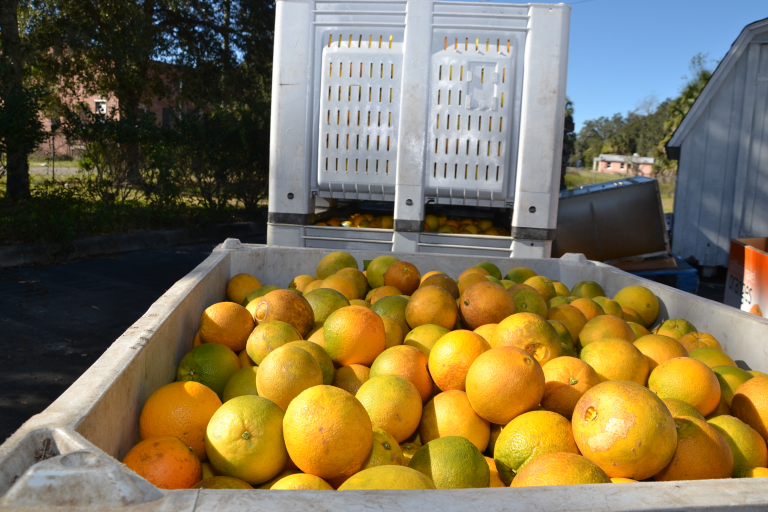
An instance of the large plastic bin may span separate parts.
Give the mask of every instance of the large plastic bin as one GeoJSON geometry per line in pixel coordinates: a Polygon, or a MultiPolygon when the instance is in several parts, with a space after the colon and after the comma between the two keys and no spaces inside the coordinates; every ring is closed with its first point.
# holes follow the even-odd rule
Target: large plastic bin
{"type": "MultiPolygon", "coordinates": [[[[94,363],[92,367],[49,407],[26,423],[0,447],[0,510],[26,506],[49,511],[59,505],[69,510],[77,508],[131,510],[243,511],[248,510],[312,510],[453,511],[479,507],[485,510],[597,511],[618,510],[766,510],[768,506],[768,483],[762,479],[596,485],[539,488],[426,491],[324,492],[198,490],[160,491],[118,463],[137,440],[139,409],[152,392],[174,379],[176,366],[191,344],[202,310],[212,303],[223,300],[227,279],[240,272],[251,272],[266,282],[286,286],[296,274],[313,274],[317,263],[329,250],[244,245],[230,238],[193,271],[174,285],[94,363]]],[[[505,270],[522,264],[571,286],[584,279],[599,281],[610,296],[627,285],[642,284],[652,289],[661,301],[661,318],[685,317],[702,331],[714,333],[734,359],[749,361],[755,370],[768,370],[768,320],[652,282],[640,279],[605,264],[587,261],[583,256],[570,254],[558,259],[526,259],[486,258],[505,270]]],[[[477,262],[477,257],[403,254],[398,256],[412,262],[423,271],[436,268],[454,275],[477,262]]],[[[381,253],[361,251],[353,253],[360,263],[381,253]]]]}

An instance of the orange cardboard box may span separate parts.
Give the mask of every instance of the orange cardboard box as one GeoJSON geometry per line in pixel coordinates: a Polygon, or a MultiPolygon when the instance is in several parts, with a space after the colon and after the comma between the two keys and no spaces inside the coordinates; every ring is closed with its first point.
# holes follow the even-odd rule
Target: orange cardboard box
{"type": "Polygon", "coordinates": [[[730,305],[760,316],[765,316],[763,311],[768,312],[768,238],[745,238],[731,240],[726,288],[724,300],[725,304],[730,305]]]}

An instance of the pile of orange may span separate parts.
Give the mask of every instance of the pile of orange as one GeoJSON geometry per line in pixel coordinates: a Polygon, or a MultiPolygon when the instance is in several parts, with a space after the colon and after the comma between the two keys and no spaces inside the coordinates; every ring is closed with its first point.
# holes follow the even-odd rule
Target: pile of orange
{"type": "MultiPolygon", "coordinates": [[[[511,236],[508,228],[495,226],[491,219],[447,217],[442,211],[435,214],[426,215],[423,227],[424,232],[432,232],[500,236],[511,236]]],[[[318,226],[351,227],[362,228],[371,228],[392,229],[394,221],[392,216],[375,216],[371,214],[354,213],[345,218],[335,216],[314,223],[318,226]]]]}
{"type": "Polygon", "coordinates": [[[180,360],[176,379],[147,396],[138,422],[141,441],[124,456],[126,465],[158,487],[169,488],[309,490],[473,488],[768,476],[768,375],[739,368],[719,341],[684,319],[659,319],[660,300],[646,287],[629,286],[608,297],[600,284],[587,280],[568,286],[520,266],[503,274],[493,263],[481,262],[455,275],[424,269],[390,255],[379,256],[361,270],[353,255],[336,251],[319,260],[314,275],[297,275],[286,288],[264,285],[254,276],[239,273],[227,282],[226,300],[204,310],[190,351],[180,360]]]}

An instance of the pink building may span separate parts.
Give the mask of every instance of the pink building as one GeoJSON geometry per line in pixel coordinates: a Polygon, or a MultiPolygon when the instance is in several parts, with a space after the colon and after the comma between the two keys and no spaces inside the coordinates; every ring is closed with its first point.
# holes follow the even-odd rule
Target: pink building
{"type": "Polygon", "coordinates": [[[634,175],[651,176],[655,159],[652,157],[642,157],[637,154],[630,156],[606,154],[602,154],[598,157],[593,159],[593,171],[602,173],[634,175]]]}

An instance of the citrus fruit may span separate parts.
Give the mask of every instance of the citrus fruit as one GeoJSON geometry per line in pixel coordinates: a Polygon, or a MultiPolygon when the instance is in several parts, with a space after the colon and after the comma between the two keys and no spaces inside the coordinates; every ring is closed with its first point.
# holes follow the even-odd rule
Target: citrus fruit
{"type": "Polygon", "coordinates": [[[674,419],[660,398],[643,386],[630,381],[608,381],[594,386],[584,394],[577,404],[572,419],[574,438],[581,453],[604,470],[608,476],[643,480],[656,474],[668,464],[675,452],[677,444],[677,433],[674,419]]]}
{"type": "Polygon", "coordinates": [[[199,331],[198,331],[193,339],[193,348],[202,344],[202,341],[199,334],[199,331]]]}
{"type": "Polygon", "coordinates": [[[550,280],[543,276],[535,276],[526,280],[523,284],[533,287],[541,296],[545,302],[548,301],[557,295],[553,284],[550,280]]]}
{"type": "Polygon", "coordinates": [[[405,316],[406,307],[409,301],[405,298],[399,295],[392,296],[389,296],[379,299],[376,303],[371,306],[371,310],[383,318],[384,317],[388,317],[397,322],[400,326],[404,334],[408,332],[411,328],[406,321],[405,316]]]}
{"type": "Polygon", "coordinates": [[[700,347],[689,351],[688,356],[701,362],[712,368],[716,366],[726,366],[737,367],[736,363],[726,354],[720,350],[710,347],[700,347]]]}
{"type": "Polygon", "coordinates": [[[668,319],[655,331],[655,334],[665,335],[673,338],[677,340],[688,333],[697,332],[697,329],[691,323],[684,319],[668,319]]]}
{"type": "Polygon", "coordinates": [[[469,267],[462,272],[459,276],[458,280],[460,281],[468,275],[473,274],[478,274],[484,276],[489,276],[490,272],[484,268],[478,267],[469,267]]]}
{"type": "Polygon", "coordinates": [[[285,322],[277,320],[261,322],[252,332],[247,340],[246,350],[248,355],[255,364],[259,365],[268,354],[290,342],[303,339],[296,329],[291,325],[285,322]]]}
{"type": "Polygon", "coordinates": [[[657,366],[651,374],[648,380],[648,388],[662,398],[674,398],[679,399],[695,407],[704,417],[715,410],[720,400],[720,388],[717,378],[710,368],[698,361],[687,357],[680,357],[671,359],[657,366]]]}
{"type": "Polygon", "coordinates": [[[357,364],[353,364],[351,365],[342,367],[335,371],[333,386],[338,387],[354,395],[359,389],[369,378],[370,369],[365,366],[357,364]]]}
{"type": "Polygon", "coordinates": [[[547,307],[550,308],[554,307],[554,306],[566,304],[570,304],[571,300],[568,297],[560,296],[559,295],[555,297],[546,302],[547,307]]]}
{"type": "Polygon", "coordinates": [[[310,305],[313,311],[314,321],[313,327],[321,327],[330,314],[339,309],[350,305],[349,300],[341,293],[334,289],[322,287],[304,294],[304,297],[310,305]]]}
{"type": "Polygon", "coordinates": [[[322,280],[334,274],[340,270],[348,267],[358,269],[358,264],[355,258],[349,254],[344,252],[332,252],[321,259],[316,268],[316,277],[318,280],[322,280]]]}
{"type": "Polygon", "coordinates": [[[407,322],[411,329],[427,324],[435,324],[444,327],[449,330],[453,328],[458,317],[458,308],[455,301],[451,295],[442,288],[434,286],[424,286],[415,291],[408,302],[405,309],[405,317],[407,322]]]}
{"type": "Polygon", "coordinates": [[[729,415],[722,415],[706,421],[721,434],[731,449],[734,460],[734,468],[747,467],[766,467],[768,463],[768,448],[765,441],[758,432],[739,419],[729,415]]]}
{"type": "Polygon", "coordinates": [[[482,418],[473,410],[465,392],[457,390],[450,390],[438,394],[429,401],[424,407],[419,428],[420,437],[423,443],[427,443],[437,438],[449,436],[460,436],[466,438],[481,451],[485,451],[489,441],[490,433],[490,423],[482,418]]]}
{"type": "Polygon", "coordinates": [[[288,457],[283,439],[283,420],[284,414],[280,407],[268,399],[251,395],[246,395],[234,398],[219,408],[208,423],[205,438],[206,451],[212,465],[218,473],[239,478],[253,485],[267,481],[279,473],[285,465],[288,457]]]}
{"type": "Polygon", "coordinates": [[[437,286],[444,289],[451,294],[454,299],[459,298],[460,294],[459,288],[457,282],[455,281],[447,275],[442,273],[440,274],[435,274],[422,280],[420,286],[437,286]]]}
{"type": "Polygon", "coordinates": [[[432,480],[437,489],[484,488],[490,485],[490,469],[484,457],[478,448],[464,437],[454,436],[437,438],[426,444],[415,453],[407,466],[425,475],[432,480]]]}
{"type": "Polygon", "coordinates": [[[635,337],[634,332],[628,324],[623,319],[609,315],[602,315],[592,319],[587,322],[579,333],[578,338],[580,345],[584,348],[594,341],[606,338],[618,338],[623,339],[629,342],[635,342],[635,337]]]}
{"type": "Polygon", "coordinates": [[[317,491],[326,490],[332,491],[335,489],[324,480],[314,475],[301,473],[297,473],[283,477],[270,487],[270,490],[313,490],[317,491]]]}
{"type": "MultiPolygon", "coordinates": [[[[316,280],[306,285],[303,291],[304,294],[320,289],[324,280],[316,280]]],[[[256,304],[255,301],[250,303],[247,307],[250,309],[252,308],[254,309],[253,313],[255,314],[255,306],[256,304]]]]}
{"type": "Polygon", "coordinates": [[[524,283],[526,280],[537,275],[534,271],[528,268],[524,267],[516,267],[507,272],[504,279],[512,281],[515,283],[520,284],[524,283]]]}
{"type": "Polygon", "coordinates": [[[654,480],[659,481],[694,480],[707,479],[728,478],[732,477],[734,466],[734,457],[728,444],[721,434],[712,426],[705,421],[691,417],[682,417],[674,419],[677,430],[677,446],[673,457],[667,466],[654,476],[654,480]]]}
{"type": "Polygon", "coordinates": [[[443,391],[452,390],[465,390],[466,375],[471,365],[478,356],[490,348],[489,343],[482,337],[468,330],[457,330],[448,333],[439,339],[431,349],[428,362],[429,371],[435,384],[443,391]]]}
{"type": "Polygon", "coordinates": [[[732,415],[742,420],[758,432],[764,439],[768,439],[768,377],[754,377],[743,384],[738,388],[731,402],[732,415]]]}
{"type": "Polygon", "coordinates": [[[601,307],[605,314],[610,315],[616,316],[623,319],[623,311],[621,305],[617,302],[613,300],[603,296],[597,296],[592,298],[593,302],[597,303],[601,307]]]}
{"type": "Polygon", "coordinates": [[[254,316],[259,323],[275,320],[283,321],[293,326],[302,337],[308,334],[314,325],[314,313],[312,308],[308,301],[302,296],[288,290],[275,290],[265,295],[257,300],[254,316]]]}
{"type": "Polygon", "coordinates": [[[242,304],[248,294],[254,290],[261,287],[262,285],[256,277],[246,273],[242,273],[234,276],[228,282],[226,289],[226,295],[229,300],[237,304],[242,304]]]}
{"type": "Polygon", "coordinates": [[[602,287],[597,282],[591,281],[581,281],[573,286],[569,295],[578,296],[576,297],[590,299],[601,296],[605,297],[605,293],[602,287]]]}
{"type": "Polygon", "coordinates": [[[247,351],[248,350],[243,350],[238,354],[238,358],[240,362],[241,368],[251,367],[256,366],[252,359],[248,356],[247,351]]]}
{"type": "Polygon", "coordinates": [[[373,467],[387,465],[404,465],[403,455],[402,450],[393,436],[384,430],[374,426],[373,433],[373,442],[371,451],[361,467],[360,471],[373,467]]]}
{"type": "Polygon", "coordinates": [[[399,444],[403,454],[403,465],[407,466],[413,456],[422,446],[420,443],[409,442],[399,444]]]}
{"type": "Polygon", "coordinates": [[[556,294],[556,296],[566,297],[570,295],[571,295],[570,291],[567,286],[560,282],[559,281],[551,280],[552,283],[555,288],[556,294]]]}
{"type": "Polygon", "coordinates": [[[406,378],[416,387],[423,402],[427,401],[433,392],[434,385],[428,369],[429,359],[424,353],[415,347],[407,345],[399,345],[383,351],[371,365],[369,379],[382,375],[396,375],[406,378]]]}
{"type": "Polygon", "coordinates": [[[557,320],[548,320],[549,323],[554,327],[557,332],[560,339],[562,345],[567,347],[572,350],[576,349],[575,348],[574,341],[572,336],[565,324],[557,320]]]}
{"type": "Polygon", "coordinates": [[[716,376],[720,385],[721,391],[721,397],[730,407],[734,395],[739,387],[745,382],[755,377],[748,372],[737,367],[726,365],[711,367],[716,376]]]}
{"type": "Polygon", "coordinates": [[[471,330],[486,324],[498,323],[505,318],[515,313],[515,301],[502,285],[487,281],[472,285],[463,294],[460,299],[460,311],[463,323],[471,330]]]}
{"type": "Polygon", "coordinates": [[[422,401],[419,392],[413,384],[407,379],[398,375],[379,375],[371,378],[362,385],[355,396],[360,402],[368,413],[373,428],[379,428],[391,434],[398,443],[406,440],[418,427],[422,412],[422,401]]]}
{"type": "Polygon", "coordinates": [[[371,304],[365,300],[355,299],[356,300],[349,301],[351,305],[355,305],[367,308],[367,309],[371,309],[371,304]]]}
{"type": "Polygon", "coordinates": [[[238,353],[244,349],[249,335],[255,326],[252,315],[243,306],[229,302],[222,302],[213,305],[205,309],[200,320],[199,333],[203,343],[219,343],[238,353]]]}
{"type": "MultiPolygon", "coordinates": [[[[272,291],[280,289],[279,287],[271,285],[263,286],[254,290],[248,294],[242,303],[243,306],[247,308],[252,315],[253,315],[252,309],[255,309],[255,303],[251,304],[254,300],[263,296],[272,291]]],[[[309,291],[305,288],[310,285],[308,283],[303,291],[309,291]]]]}
{"type": "Polygon", "coordinates": [[[486,324],[477,328],[473,332],[479,335],[484,339],[489,342],[498,324],[486,324]]]}
{"type": "Polygon", "coordinates": [[[550,323],[540,316],[532,313],[518,313],[502,320],[497,327],[490,342],[491,347],[512,346],[526,351],[542,365],[553,359],[562,355],[562,347],[558,333],[550,323]]]}
{"type": "Polygon", "coordinates": [[[450,331],[450,329],[434,324],[425,324],[411,330],[405,337],[404,344],[416,347],[428,356],[432,348],[438,339],[450,331]]]}
{"type": "Polygon", "coordinates": [[[323,375],[318,361],[307,351],[297,346],[287,345],[276,350],[267,355],[259,366],[259,370],[257,374],[257,386],[259,395],[272,401],[283,410],[287,408],[290,402],[303,391],[311,387],[323,384],[323,375]]]}
{"type": "Polygon", "coordinates": [[[241,367],[239,357],[226,346],[216,343],[205,343],[189,351],[180,362],[176,374],[177,382],[188,381],[194,381],[208,386],[221,398],[227,382],[241,367]]]}
{"type": "Polygon", "coordinates": [[[330,385],[333,383],[335,372],[333,362],[323,347],[318,344],[308,340],[300,340],[298,341],[290,342],[286,345],[300,348],[310,353],[319,364],[322,374],[323,384],[330,385]]]}
{"type": "Polygon", "coordinates": [[[390,296],[401,296],[402,292],[397,288],[393,286],[383,286],[371,290],[366,298],[373,306],[380,300],[390,296]]]}
{"type": "Polygon", "coordinates": [[[341,389],[331,386],[320,385],[307,389],[295,398],[287,408],[283,422],[283,434],[290,459],[305,473],[313,474],[327,480],[351,475],[358,471],[369,454],[372,446],[373,434],[371,421],[363,405],[351,394],[341,389]]]}
{"type": "Polygon", "coordinates": [[[717,417],[723,415],[731,415],[732,413],[730,407],[727,403],[722,396],[721,397],[715,410],[705,417],[705,420],[709,420],[717,417]]]}
{"type": "Polygon", "coordinates": [[[600,378],[592,367],[578,358],[564,356],[551,360],[542,367],[545,378],[545,389],[541,403],[541,407],[546,410],[555,412],[567,418],[571,418],[576,404],[586,391],[600,383],[600,378]]]}
{"type": "Polygon", "coordinates": [[[575,300],[570,302],[570,305],[580,310],[588,321],[598,316],[605,315],[605,313],[601,306],[596,302],[590,299],[584,298],[579,298],[575,300]]]}
{"type": "Polygon", "coordinates": [[[747,372],[752,375],[754,377],[768,377],[768,374],[758,371],[750,370],[747,372]]]}
{"type": "Polygon", "coordinates": [[[190,447],[200,460],[206,460],[206,455],[204,441],[205,429],[211,417],[222,404],[216,393],[205,385],[192,381],[170,383],[155,391],[147,400],[142,409],[139,420],[139,433],[142,439],[147,439],[154,436],[169,435],[177,437],[190,447]]]}
{"type": "Polygon", "coordinates": [[[644,321],[640,315],[634,309],[627,307],[621,307],[622,315],[615,315],[622,317],[625,321],[629,322],[633,322],[640,325],[644,327],[644,321]]]}
{"type": "Polygon", "coordinates": [[[651,334],[637,339],[634,344],[646,357],[648,361],[650,371],[652,371],[660,364],[670,359],[678,357],[685,357],[688,355],[686,350],[682,345],[672,338],[666,336],[655,334],[651,334]]]}
{"type": "Polygon", "coordinates": [[[346,277],[352,280],[356,284],[358,291],[357,296],[361,299],[365,297],[368,290],[368,282],[365,274],[356,268],[347,267],[340,270],[335,274],[346,277]]]}
{"type": "Polygon", "coordinates": [[[723,350],[720,344],[711,334],[695,332],[689,332],[677,340],[685,347],[688,352],[700,347],[711,347],[719,350],[723,350]]]}
{"type": "Polygon", "coordinates": [[[398,345],[403,344],[404,338],[404,333],[399,323],[391,318],[386,316],[381,316],[385,330],[385,349],[398,345]]]}
{"type": "Polygon", "coordinates": [[[587,319],[581,310],[571,305],[565,304],[561,304],[553,307],[549,309],[547,316],[548,320],[555,320],[561,322],[567,329],[571,338],[571,346],[578,340],[579,333],[587,323],[587,319]]]}
{"type": "Polygon", "coordinates": [[[662,398],[662,400],[665,404],[674,418],[689,416],[704,420],[704,416],[693,406],[682,400],[674,398],[662,398]]]}
{"type": "Polygon", "coordinates": [[[375,312],[360,306],[347,306],[332,313],[324,323],[325,350],[334,362],[343,366],[354,364],[370,365],[385,348],[386,339],[383,321],[375,312]]]}
{"type": "Polygon", "coordinates": [[[421,472],[402,466],[387,465],[385,466],[378,466],[366,469],[357,473],[344,482],[338,489],[339,491],[354,490],[417,490],[436,489],[435,484],[426,476],[421,472]]]}
{"type": "Polygon", "coordinates": [[[306,275],[300,275],[295,277],[289,284],[288,287],[290,289],[294,289],[299,291],[304,292],[305,287],[312,282],[316,280],[314,276],[306,275]]]}
{"type": "Polygon", "coordinates": [[[490,275],[499,280],[501,280],[502,276],[500,271],[498,267],[494,264],[490,262],[481,262],[477,264],[476,263],[476,267],[485,269],[490,275]]]}
{"type": "MultiPolygon", "coordinates": [[[[537,294],[539,292],[534,288],[526,284],[520,283],[522,284],[515,284],[512,286],[508,288],[509,293],[513,294],[512,293],[518,290],[527,290],[536,291],[537,294]]],[[[549,299],[552,300],[554,299],[549,299]]]]}
{"type": "Polygon", "coordinates": [[[258,371],[258,367],[254,366],[250,366],[241,369],[234,373],[227,382],[222,393],[222,402],[226,402],[235,397],[245,395],[258,395],[256,382],[256,378],[258,371]]]}
{"type": "Polygon", "coordinates": [[[622,308],[626,307],[635,310],[643,320],[643,325],[647,328],[651,327],[656,321],[659,311],[659,303],[657,298],[652,291],[645,287],[641,286],[631,286],[623,288],[612,299],[621,304],[622,308]]]}
{"type": "Polygon", "coordinates": [[[490,480],[489,487],[507,487],[504,483],[500,478],[494,459],[486,456],[485,459],[488,464],[490,472],[490,480]]]}
{"type": "Polygon", "coordinates": [[[627,321],[625,316],[625,320],[632,330],[634,334],[636,339],[651,334],[649,330],[639,323],[631,321],[627,321]]]}
{"type": "Polygon", "coordinates": [[[214,477],[205,478],[201,480],[192,487],[194,489],[253,489],[253,486],[238,478],[227,476],[212,476],[214,477]]]}
{"type": "Polygon", "coordinates": [[[733,478],[759,478],[768,477],[768,468],[762,467],[736,467],[734,470],[733,478]]]}
{"type": "Polygon", "coordinates": [[[611,483],[611,479],[601,467],[583,456],[574,453],[563,452],[559,453],[547,453],[537,458],[523,468],[512,483],[510,487],[573,485],[611,483]]]}
{"type": "Polygon", "coordinates": [[[632,479],[622,478],[611,478],[611,483],[637,483],[637,481],[632,479]]]}
{"type": "Polygon", "coordinates": [[[203,462],[201,463],[202,471],[202,479],[206,479],[214,476],[218,476],[213,468],[209,462],[203,462]]]}
{"type": "Polygon", "coordinates": [[[505,426],[496,442],[494,453],[494,459],[501,479],[507,486],[511,483],[519,471],[527,464],[542,454],[560,452],[579,453],[574,439],[570,421],[557,413],[548,411],[531,411],[519,415],[505,426]]]}
{"type": "Polygon", "coordinates": [[[538,362],[525,351],[514,347],[505,346],[490,349],[476,358],[469,371],[466,380],[466,392],[471,405],[478,415],[490,422],[505,425],[515,417],[538,406],[544,393],[545,382],[543,372],[538,362]]]}
{"type": "Polygon", "coordinates": [[[162,435],[145,439],[133,447],[124,457],[123,462],[128,468],[134,471],[152,484],[163,489],[185,489],[190,488],[200,480],[202,472],[200,461],[181,440],[173,436],[162,435]]]}
{"type": "Polygon", "coordinates": [[[470,287],[475,284],[485,282],[489,282],[486,276],[482,274],[476,273],[471,273],[459,279],[457,284],[460,295],[461,295],[470,287]]]}
{"type": "Polygon", "coordinates": [[[431,270],[433,271],[429,271],[422,276],[421,281],[422,283],[428,278],[434,275],[446,275],[444,272],[435,270],[431,270]]]}
{"type": "Polygon", "coordinates": [[[376,288],[384,285],[384,275],[391,264],[399,261],[399,259],[393,256],[387,255],[382,255],[377,257],[369,263],[366,272],[367,278],[370,288],[376,288]]]}
{"type": "Polygon", "coordinates": [[[510,288],[508,292],[514,300],[515,312],[523,312],[534,313],[547,319],[548,305],[537,291],[533,290],[533,289],[521,288],[514,290],[510,288]]]}
{"type": "Polygon", "coordinates": [[[437,231],[437,230],[440,226],[437,216],[430,214],[429,214],[425,216],[425,224],[429,229],[429,231],[437,231]]]}
{"type": "Polygon", "coordinates": [[[421,276],[417,268],[411,263],[399,261],[389,266],[384,275],[384,286],[393,286],[400,290],[405,295],[410,295],[419,287],[421,280],[421,276]]]}

